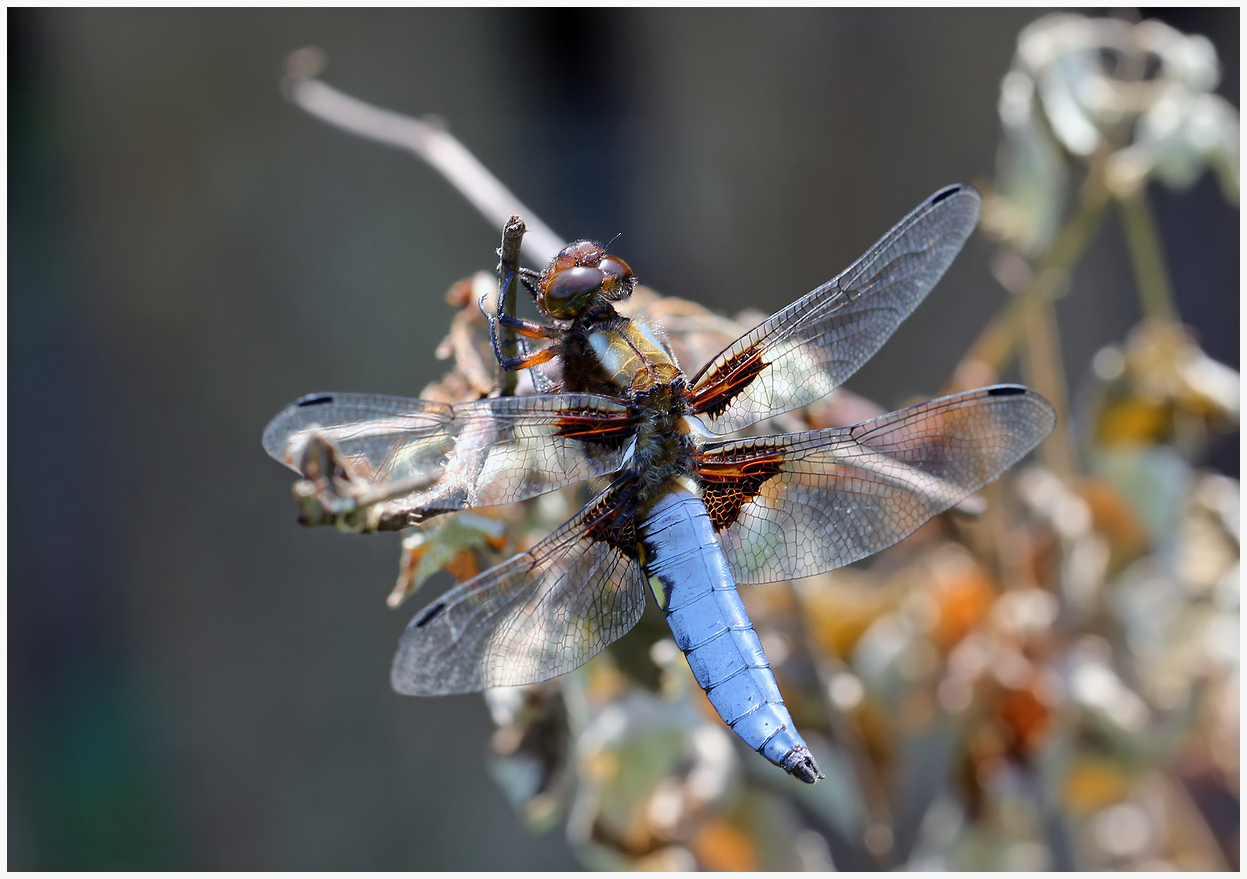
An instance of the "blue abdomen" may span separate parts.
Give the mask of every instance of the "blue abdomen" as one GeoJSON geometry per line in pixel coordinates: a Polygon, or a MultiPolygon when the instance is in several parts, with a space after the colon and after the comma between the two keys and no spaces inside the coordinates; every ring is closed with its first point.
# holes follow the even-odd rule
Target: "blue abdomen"
{"type": "Polygon", "coordinates": [[[680,649],[684,652],[694,676],[723,720],[749,745],[777,765],[810,784],[823,777],[803,740],[795,729],[759,641],[743,605],[704,504],[696,494],[678,485],[656,503],[640,527],[646,574],[680,649]]]}

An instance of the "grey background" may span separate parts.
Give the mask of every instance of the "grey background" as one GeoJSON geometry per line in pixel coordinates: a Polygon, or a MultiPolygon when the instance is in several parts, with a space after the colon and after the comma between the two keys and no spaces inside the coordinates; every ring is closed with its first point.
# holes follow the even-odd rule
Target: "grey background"
{"type": "MultiPolygon", "coordinates": [[[[386,108],[444,116],[457,136],[563,236],[608,239],[650,286],[728,311],[777,309],[837,272],[922,198],[946,183],[990,178],[997,142],[996,95],[1028,11],[899,12],[131,11],[9,12],[9,864],[10,868],[541,869],[576,867],[560,831],[534,837],[519,824],[481,764],[490,727],[480,696],[415,701],[390,693],[387,668],[405,617],[382,603],[396,570],[398,537],[354,538],[296,526],[288,472],[263,456],[259,432],[278,408],[305,391],[352,390],[414,395],[443,369],[431,356],[452,315],[441,296],[453,281],[493,264],[498,235],[429,170],[403,154],[332,130],[284,102],[277,87],[286,54],[311,42],[329,53],[328,82],[386,108]]],[[[889,406],[934,391],[1005,296],[986,271],[989,247],[976,237],[932,296],[849,386],[889,406]]],[[[1215,357],[1238,365],[1238,219],[1207,178],[1188,194],[1155,193],[1181,308],[1215,357]]],[[[1118,229],[1110,220],[1058,311],[1073,385],[1100,344],[1117,339],[1139,318],[1118,229]]],[[[1238,11],[1168,13],[1173,25],[1213,37],[1227,67],[1222,92],[1238,103],[1238,11]]],[[[1216,459],[1236,474],[1236,439],[1216,459]]]]}

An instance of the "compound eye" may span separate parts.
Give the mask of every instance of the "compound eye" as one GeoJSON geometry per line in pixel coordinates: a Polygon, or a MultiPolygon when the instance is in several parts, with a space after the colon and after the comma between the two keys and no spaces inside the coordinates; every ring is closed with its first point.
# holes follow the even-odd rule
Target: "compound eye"
{"type": "Polygon", "coordinates": [[[573,318],[581,311],[584,303],[590,296],[600,290],[605,279],[602,271],[596,268],[584,266],[578,266],[561,271],[552,279],[544,293],[544,308],[551,315],[558,318],[573,318]]]}
{"type": "Polygon", "coordinates": [[[632,271],[629,265],[619,258],[612,255],[605,255],[599,263],[598,268],[607,278],[615,281],[626,280],[632,278],[632,271]]]}

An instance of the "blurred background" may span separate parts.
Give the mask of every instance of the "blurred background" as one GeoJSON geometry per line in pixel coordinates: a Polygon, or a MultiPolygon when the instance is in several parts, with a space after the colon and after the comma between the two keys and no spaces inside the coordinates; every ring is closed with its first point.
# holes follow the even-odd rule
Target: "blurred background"
{"type": "MultiPolygon", "coordinates": [[[[332,130],[284,100],[278,87],[287,55],[312,43],[328,55],[327,82],[371,103],[414,115],[434,114],[560,236],[608,239],[649,287],[728,313],[776,310],[838,272],[925,196],[951,181],[988,184],[996,174],[1001,84],[1032,11],[189,11],[9,11],[9,335],[8,866],[12,869],[576,869],[580,864],[560,829],[530,833],[485,768],[492,725],[482,698],[402,699],[388,688],[389,660],[409,612],[386,609],[400,538],[305,530],[296,525],[290,473],[263,455],[259,434],[279,408],[307,391],[349,390],[414,396],[447,368],[432,357],[455,311],[442,296],[455,281],[494,266],[498,235],[444,181],[406,154],[332,130]]],[[[1179,315],[1211,359],[1239,368],[1239,218],[1210,173],[1186,189],[1149,188],[1179,315]]],[[[991,271],[993,247],[976,235],[935,292],[848,387],[888,409],[941,392],[965,351],[1009,297],[991,271]]],[[[1122,226],[1110,213],[1055,307],[1070,396],[1086,386],[1097,350],[1125,338],[1141,314],[1122,226]]],[[[1222,65],[1218,95],[1239,105],[1239,12],[1230,9],[1161,12],[1172,28],[1211,39],[1222,65]]],[[[1239,438],[1232,431],[1209,440],[1196,463],[1237,479],[1239,438]]],[[[1237,788],[1218,814],[1237,816],[1237,788]]]]}

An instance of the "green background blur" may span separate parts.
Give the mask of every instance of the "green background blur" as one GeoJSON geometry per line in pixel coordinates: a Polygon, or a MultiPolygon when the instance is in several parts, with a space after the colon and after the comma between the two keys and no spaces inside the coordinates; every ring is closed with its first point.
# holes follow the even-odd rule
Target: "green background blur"
{"type": "MultiPolygon", "coordinates": [[[[408,614],[384,607],[398,560],[398,537],[355,538],[296,526],[290,473],[265,457],[258,441],[265,421],[300,393],[335,389],[413,395],[444,369],[431,355],[453,314],[441,297],[453,281],[493,265],[498,236],[447,184],[405,154],[333,131],[282,100],[278,85],[285,56],[308,43],[328,52],[327,82],[369,101],[415,115],[434,113],[560,235],[608,239],[649,286],[726,311],[778,309],[840,270],[921,199],[945,183],[990,179],[998,140],[997,95],[1020,29],[1039,12],[958,12],[80,11],[9,11],[9,868],[425,869],[576,868],[561,831],[533,837],[518,823],[482,764],[490,723],[479,695],[416,701],[388,689],[389,658],[408,614]]],[[[849,386],[889,407],[935,391],[1005,295],[987,271],[991,248],[975,237],[932,296],[849,386]]],[[[1238,216],[1207,177],[1188,193],[1153,192],[1182,316],[1214,358],[1238,367],[1238,216]]],[[[1071,389],[1076,393],[1093,353],[1139,320],[1117,220],[1105,227],[1058,310],[1071,389]]],[[[1162,12],[1169,25],[1212,38],[1223,62],[1221,93],[1238,105],[1238,10],[1162,12]]],[[[1237,477],[1237,436],[1213,453],[1216,466],[1237,477]]]]}

